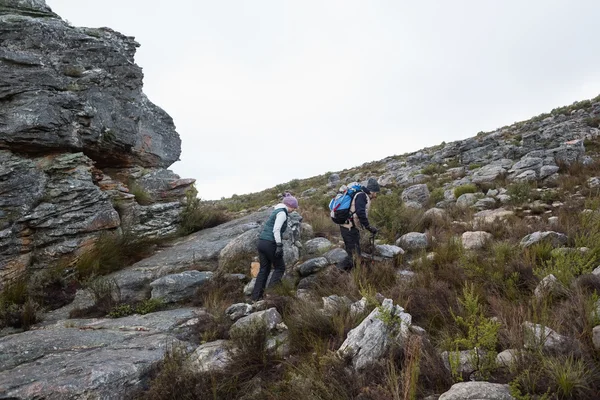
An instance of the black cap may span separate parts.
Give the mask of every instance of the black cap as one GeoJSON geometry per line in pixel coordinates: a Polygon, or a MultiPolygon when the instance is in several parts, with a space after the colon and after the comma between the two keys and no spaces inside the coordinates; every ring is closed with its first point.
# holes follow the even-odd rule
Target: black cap
{"type": "Polygon", "coordinates": [[[374,193],[380,192],[380,187],[378,183],[377,179],[373,178],[369,178],[367,182],[366,188],[371,192],[376,192],[374,193]]]}

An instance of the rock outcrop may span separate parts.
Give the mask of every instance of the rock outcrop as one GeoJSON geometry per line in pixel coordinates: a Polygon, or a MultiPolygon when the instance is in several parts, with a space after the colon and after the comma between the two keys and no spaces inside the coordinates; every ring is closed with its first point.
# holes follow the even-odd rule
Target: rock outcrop
{"type": "Polygon", "coordinates": [[[181,178],[165,169],[179,158],[181,142],[171,118],[167,113],[149,101],[142,91],[142,69],[134,63],[134,53],[139,44],[133,39],[107,28],[74,28],[50,10],[44,0],[0,0],[0,284],[19,275],[29,267],[43,267],[63,255],[72,253],[95,238],[99,232],[123,227],[147,236],[162,236],[176,231],[185,191],[195,180],[181,178]],[[144,191],[149,197],[143,205],[135,201],[134,191],[144,191]]]}

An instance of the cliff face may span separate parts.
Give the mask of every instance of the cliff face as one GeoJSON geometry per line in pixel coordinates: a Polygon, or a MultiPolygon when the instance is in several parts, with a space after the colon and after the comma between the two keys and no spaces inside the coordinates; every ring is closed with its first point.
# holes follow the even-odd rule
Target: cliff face
{"type": "Polygon", "coordinates": [[[181,142],[171,118],[167,113],[149,101],[142,91],[142,70],[133,62],[137,44],[134,39],[107,28],[94,29],[72,27],[50,10],[43,0],[0,0],[0,283],[30,266],[42,266],[62,255],[75,251],[102,231],[119,228],[127,221],[128,228],[145,235],[161,235],[173,232],[176,228],[184,192],[195,180],[181,178],[165,169],[179,158],[181,142]],[[132,183],[149,194],[150,204],[138,205],[130,191],[132,183]],[[118,202],[120,214],[114,208],[118,202]]]}

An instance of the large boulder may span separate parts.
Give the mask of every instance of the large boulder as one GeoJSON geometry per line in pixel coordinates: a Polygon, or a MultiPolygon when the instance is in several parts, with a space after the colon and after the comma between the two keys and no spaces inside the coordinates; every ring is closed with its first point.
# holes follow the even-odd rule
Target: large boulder
{"type": "Polygon", "coordinates": [[[430,193],[428,188],[426,184],[418,184],[405,188],[401,195],[401,198],[404,203],[418,204],[421,207],[425,207],[428,202],[430,197],[430,193]]]}
{"type": "Polygon", "coordinates": [[[399,246],[408,251],[416,251],[426,249],[429,243],[426,233],[414,232],[410,232],[403,235],[396,241],[396,245],[399,246]]]}
{"type": "Polygon", "coordinates": [[[361,324],[349,332],[346,339],[338,350],[338,353],[350,356],[352,360],[353,367],[358,370],[364,370],[381,358],[385,356],[389,350],[392,343],[402,344],[408,334],[412,319],[411,315],[404,312],[403,308],[397,305],[393,305],[392,299],[384,299],[382,307],[374,309],[361,323],[361,324]]]}
{"type": "Polygon", "coordinates": [[[145,387],[150,372],[160,364],[169,345],[177,345],[181,342],[176,337],[191,337],[190,323],[203,314],[203,310],[188,308],[132,316],[118,319],[67,320],[33,330],[0,338],[0,397],[25,399],[44,398],[52,399],[99,398],[121,398],[145,387]]]}

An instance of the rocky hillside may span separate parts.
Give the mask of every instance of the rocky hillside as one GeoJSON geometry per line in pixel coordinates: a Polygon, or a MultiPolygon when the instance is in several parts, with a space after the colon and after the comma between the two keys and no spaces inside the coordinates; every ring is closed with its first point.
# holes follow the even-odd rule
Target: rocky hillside
{"type": "Polygon", "coordinates": [[[189,198],[184,208],[182,197],[193,181],[181,179],[165,169],[179,156],[179,140],[169,117],[145,98],[141,91],[141,71],[133,62],[134,41],[108,29],[73,28],[60,19],[40,0],[0,0],[0,247],[0,399],[161,399],[184,398],[239,399],[390,399],[598,399],[600,383],[600,97],[555,109],[550,113],[470,138],[307,179],[288,182],[263,192],[226,199],[207,209],[189,198]],[[365,180],[375,176],[384,188],[373,204],[369,217],[380,230],[372,243],[364,233],[364,254],[349,274],[336,266],[347,255],[340,242],[339,228],[330,221],[326,204],[341,184],[365,180]],[[284,239],[285,275],[282,285],[268,289],[266,299],[253,303],[247,297],[255,284],[250,269],[262,224],[285,189],[300,196],[300,213],[292,213],[284,239]],[[233,220],[177,238],[170,236],[185,220],[198,219],[197,227],[217,224],[219,207],[238,214],[233,220]],[[169,237],[147,248],[142,259],[130,255],[141,250],[144,238],[169,237]],[[76,256],[69,264],[52,263],[66,255],[76,256]]]}
{"type": "Polygon", "coordinates": [[[181,179],[166,168],[179,158],[181,142],[172,120],[164,111],[149,101],[142,91],[143,72],[134,62],[136,41],[110,29],[75,28],[53,13],[43,0],[0,0],[0,286],[30,269],[43,267],[62,256],[76,253],[85,245],[93,242],[100,232],[126,229],[140,234],[155,237],[173,233],[177,228],[185,191],[193,183],[194,179],[181,179]]]}

